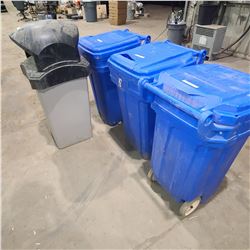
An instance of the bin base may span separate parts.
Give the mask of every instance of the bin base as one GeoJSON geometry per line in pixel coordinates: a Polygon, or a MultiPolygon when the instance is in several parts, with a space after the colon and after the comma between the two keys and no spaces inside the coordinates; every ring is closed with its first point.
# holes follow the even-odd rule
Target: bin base
{"type": "Polygon", "coordinates": [[[44,111],[47,118],[48,124],[54,140],[58,148],[63,148],[74,144],[84,140],[89,139],[92,135],[91,123],[90,118],[90,113],[87,82],[86,78],[80,78],[75,80],[69,81],[49,88],[44,90],[38,90],[37,93],[44,111]]]}

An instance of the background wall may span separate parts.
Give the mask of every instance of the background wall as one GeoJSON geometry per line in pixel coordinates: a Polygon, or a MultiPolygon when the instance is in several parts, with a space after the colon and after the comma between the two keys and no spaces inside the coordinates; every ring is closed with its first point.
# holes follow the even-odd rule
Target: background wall
{"type": "MultiPolygon", "coordinates": [[[[227,26],[227,30],[225,36],[223,44],[223,49],[232,43],[236,40],[236,39],[240,37],[250,24],[250,2],[242,1],[237,1],[233,2],[224,2],[226,7],[224,15],[221,21],[221,25],[227,26]]],[[[235,45],[231,48],[230,48],[229,52],[235,52],[233,54],[250,60],[250,30],[240,42],[235,45]]],[[[193,25],[197,23],[198,18],[199,6],[202,2],[198,1],[189,1],[187,16],[187,25],[190,29],[191,26],[191,34],[193,29],[193,25]]],[[[217,17],[214,21],[214,23],[219,24],[220,16],[222,8],[222,2],[221,7],[217,17]]]]}
{"type": "MultiPolygon", "coordinates": [[[[241,36],[246,29],[250,24],[250,4],[234,3],[231,3],[233,2],[227,4],[226,11],[224,17],[221,24],[227,26],[227,29],[223,45],[224,48],[233,42],[239,37],[241,36]]],[[[250,33],[249,31],[241,41],[231,48],[231,51],[235,51],[235,53],[239,56],[248,57],[246,58],[250,59],[250,33]]]]}

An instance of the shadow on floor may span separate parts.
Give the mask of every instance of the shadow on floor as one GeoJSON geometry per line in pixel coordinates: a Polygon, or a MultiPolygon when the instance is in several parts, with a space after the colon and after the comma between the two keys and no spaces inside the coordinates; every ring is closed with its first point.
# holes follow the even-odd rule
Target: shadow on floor
{"type": "MultiPolygon", "coordinates": [[[[152,190],[160,196],[164,201],[166,205],[167,206],[177,215],[181,218],[179,219],[185,219],[179,215],[179,210],[182,203],[179,203],[175,201],[171,195],[160,186],[157,182],[153,182],[148,179],[149,186],[150,185],[152,190]]],[[[197,208],[199,209],[205,206],[206,204],[212,200],[218,195],[225,189],[226,189],[228,184],[227,178],[225,175],[225,177],[215,193],[214,194],[205,204],[199,204],[201,205],[197,208]]],[[[150,161],[144,161],[139,171],[139,175],[145,178],[145,176],[148,178],[147,175],[148,173],[151,168],[150,161]]]]}
{"type": "Polygon", "coordinates": [[[104,124],[104,123],[101,118],[96,106],[95,101],[91,101],[90,103],[91,119],[92,119],[99,124],[104,124]]]}
{"type": "Polygon", "coordinates": [[[110,135],[121,149],[126,152],[127,155],[134,159],[142,159],[142,157],[140,155],[128,141],[126,137],[124,131],[123,126],[122,124],[118,124],[117,126],[110,128],[109,133],[110,135]]]}
{"type": "Polygon", "coordinates": [[[53,137],[48,126],[46,119],[44,119],[40,121],[38,125],[38,128],[41,135],[44,136],[48,145],[52,145],[56,146],[56,145],[54,141],[53,137]]]}
{"type": "MultiPolygon", "coordinates": [[[[171,196],[171,195],[164,190],[157,182],[153,182],[148,179],[148,183],[153,191],[159,195],[164,201],[166,205],[167,206],[175,213],[178,215],[179,215],[178,213],[180,205],[180,204],[175,201],[171,196]]],[[[145,178],[148,178],[147,175],[151,167],[150,161],[147,161],[143,162],[142,166],[139,170],[140,175],[143,175],[147,177],[145,178]]]]}

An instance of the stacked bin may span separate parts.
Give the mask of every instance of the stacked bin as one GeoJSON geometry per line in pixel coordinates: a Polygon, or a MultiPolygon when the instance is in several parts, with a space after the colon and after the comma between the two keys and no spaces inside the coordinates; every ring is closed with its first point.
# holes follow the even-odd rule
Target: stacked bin
{"type": "Polygon", "coordinates": [[[167,41],[163,42],[156,42],[148,44],[120,53],[115,54],[109,58],[109,64],[111,79],[114,84],[118,86],[118,92],[122,115],[123,123],[126,135],[131,144],[139,151],[143,158],[149,159],[151,155],[155,120],[155,113],[150,107],[152,100],[151,96],[143,87],[145,81],[153,81],[161,71],[169,69],[185,67],[191,65],[203,63],[205,55],[205,51],[197,51],[180,46],[167,41]]]}
{"type": "Polygon", "coordinates": [[[80,37],[78,46],[80,54],[88,59],[91,65],[92,71],[90,77],[92,87],[98,111],[103,121],[109,125],[113,126],[120,122],[122,118],[118,97],[117,90],[116,86],[111,82],[109,69],[107,63],[107,61],[112,54],[140,46],[143,42],[147,43],[150,42],[150,36],[144,36],[124,30],[117,30],[108,32],[92,36],[80,37]]]}
{"type": "Polygon", "coordinates": [[[30,82],[32,88],[36,90],[41,104],[45,113],[50,130],[58,148],[63,148],[89,138],[92,136],[89,105],[87,78],[90,70],[89,63],[85,58],[80,58],[77,46],[79,35],[77,27],[72,23],[56,20],[42,20],[27,24],[10,35],[10,38],[20,47],[25,51],[27,58],[21,65],[21,69],[30,82]]]}
{"type": "Polygon", "coordinates": [[[250,92],[249,85],[250,75],[238,71],[214,64],[204,64],[184,68],[180,71],[175,70],[168,72],[164,72],[160,74],[157,84],[146,83],[145,86],[155,97],[152,106],[156,113],[156,120],[152,156],[151,160],[154,177],[160,185],[174,197],[177,202],[184,202],[180,209],[181,215],[187,215],[194,211],[198,206],[200,202],[206,202],[215,192],[249,135],[250,131],[250,92]]]}

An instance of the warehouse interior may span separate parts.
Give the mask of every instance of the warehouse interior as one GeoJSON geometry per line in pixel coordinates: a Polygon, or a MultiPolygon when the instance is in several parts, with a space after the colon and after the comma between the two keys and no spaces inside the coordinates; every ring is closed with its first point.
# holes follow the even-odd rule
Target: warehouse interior
{"type": "MultiPolygon", "coordinates": [[[[40,103],[36,89],[32,89],[29,81],[19,66],[26,58],[25,51],[12,41],[9,36],[27,24],[40,22],[40,19],[51,19],[55,10],[57,20],[68,22],[78,28],[79,36],[94,36],[105,32],[128,29],[143,36],[151,35],[151,42],[164,41],[170,38],[168,22],[175,17],[173,13],[181,16],[178,22],[184,23],[181,45],[187,48],[193,48],[192,40],[194,36],[195,26],[198,22],[200,5],[213,3],[195,1],[171,2],[157,1],[127,2],[125,22],[118,25],[111,22],[120,22],[119,15],[112,20],[111,13],[107,13],[112,1],[95,2],[97,10],[96,20],[88,22],[83,3],[79,1],[58,1],[55,8],[48,0],[48,6],[42,1],[30,1],[22,12],[12,1],[1,1],[2,58],[1,63],[1,130],[2,134],[1,159],[1,194],[2,200],[1,213],[1,243],[2,249],[249,249],[250,221],[249,173],[250,169],[250,143],[247,139],[216,191],[206,203],[201,204],[192,214],[185,216],[179,215],[179,205],[171,194],[155,181],[149,180],[148,175],[151,168],[151,160],[143,159],[140,154],[128,141],[122,121],[113,126],[104,123],[98,111],[90,80],[88,78],[88,89],[92,137],[64,148],[58,148],[48,127],[47,117],[40,103]],[[37,11],[43,5],[44,9],[37,11]]],[[[218,64],[244,73],[250,85],[250,49],[250,3],[246,1],[223,2],[213,1],[217,9],[209,14],[213,13],[212,24],[226,26],[226,30],[218,51],[205,60],[204,64],[218,64]]],[[[198,41],[202,42],[205,38],[201,36],[198,41]]],[[[172,148],[173,156],[177,149],[172,148]]],[[[201,45],[197,50],[205,49],[201,45]]],[[[210,77],[213,72],[206,72],[210,77]]]]}

